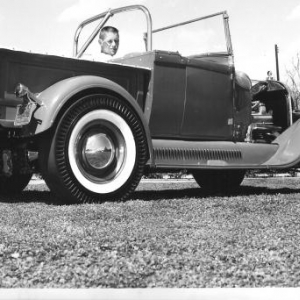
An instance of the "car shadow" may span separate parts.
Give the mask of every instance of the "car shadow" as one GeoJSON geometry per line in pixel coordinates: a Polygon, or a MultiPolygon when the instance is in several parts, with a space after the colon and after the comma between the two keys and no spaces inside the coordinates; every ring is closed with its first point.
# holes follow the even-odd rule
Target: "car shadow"
{"type": "Polygon", "coordinates": [[[64,201],[61,201],[61,199],[58,199],[54,194],[49,191],[42,191],[26,190],[22,192],[22,193],[10,195],[0,195],[0,203],[44,203],[50,205],[64,205],[68,204],[64,201]]]}
{"type": "Polygon", "coordinates": [[[152,200],[168,200],[177,199],[196,198],[203,199],[216,196],[216,197],[220,197],[224,196],[229,197],[258,195],[263,194],[274,195],[281,194],[285,195],[299,193],[299,189],[295,188],[288,188],[284,187],[280,188],[256,187],[248,185],[244,185],[233,191],[213,193],[206,192],[200,188],[188,188],[177,190],[169,190],[171,189],[163,190],[150,190],[136,191],[131,195],[130,199],[133,200],[151,201],[152,200]]]}
{"type": "MultiPolygon", "coordinates": [[[[247,196],[264,194],[271,195],[283,194],[284,195],[295,194],[300,192],[298,188],[282,187],[277,188],[269,187],[260,187],[248,185],[243,185],[236,190],[225,193],[226,192],[214,193],[209,193],[199,188],[190,187],[192,188],[155,190],[150,188],[146,190],[136,191],[127,199],[123,201],[127,201],[137,200],[146,201],[173,200],[194,198],[199,199],[205,199],[211,197],[223,197],[247,196]]],[[[44,191],[26,190],[21,193],[14,195],[0,195],[0,203],[44,203],[50,205],[73,205],[79,203],[69,203],[57,197],[48,190],[44,191]]]]}

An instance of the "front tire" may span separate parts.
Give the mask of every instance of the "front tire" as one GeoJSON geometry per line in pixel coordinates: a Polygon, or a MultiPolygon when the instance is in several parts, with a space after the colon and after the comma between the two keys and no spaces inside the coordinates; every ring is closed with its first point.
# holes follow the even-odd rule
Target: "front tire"
{"type": "Polygon", "coordinates": [[[201,188],[206,191],[210,193],[216,193],[223,192],[227,193],[237,189],[243,181],[245,174],[245,170],[198,170],[193,172],[194,178],[201,188]]]}
{"type": "Polygon", "coordinates": [[[137,186],[142,176],[147,157],[146,139],[142,124],[133,109],[123,101],[110,95],[90,95],[79,100],[68,109],[60,120],[53,137],[50,142],[44,144],[41,156],[41,167],[43,176],[49,188],[64,200],[80,202],[99,202],[125,199],[137,186]]]}

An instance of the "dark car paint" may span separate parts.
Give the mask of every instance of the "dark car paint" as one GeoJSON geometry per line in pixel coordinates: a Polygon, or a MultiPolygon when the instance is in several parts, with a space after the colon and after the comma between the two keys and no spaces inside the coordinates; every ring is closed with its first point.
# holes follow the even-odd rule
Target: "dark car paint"
{"type": "MultiPolygon", "coordinates": [[[[138,103],[143,111],[151,111],[148,120],[152,138],[163,138],[213,140],[232,140],[233,128],[233,100],[232,96],[233,90],[233,69],[228,66],[206,61],[200,61],[196,58],[184,59],[177,53],[168,53],[160,51],[147,52],[144,56],[148,63],[139,67],[129,67],[129,60],[118,61],[123,65],[101,63],[67,58],[0,49],[0,63],[2,74],[0,81],[0,99],[2,115],[6,113],[4,117],[9,118],[9,113],[13,111],[2,105],[15,105],[21,102],[13,94],[16,85],[20,82],[29,87],[33,93],[41,93],[55,83],[65,79],[81,75],[93,75],[108,79],[119,85],[129,92],[138,103]],[[144,67],[151,69],[152,74],[150,83],[150,71],[144,67]],[[152,100],[147,99],[148,95],[152,100]]],[[[47,105],[47,99],[45,99],[45,105],[47,105]]],[[[42,119],[41,113],[38,119],[42,119]]]]}
{"type": "Polygon", "coordinates": [[[136,56],[128,57],[118,61],[127,64],[135,65],[138,64],[152,68],[152,81],[150,85],[150,99],[147,100],[146,108],[151,111],[149,125],[152,138],[165,138],[182,139],[205,140],[233,140],[233,102],[234,68],[228,64],[228,56],[226,61],[223,56],[223,64],[215,63],[212,56],[210,61],[206,60],[202,61],[196,58],[185,58],[181,56],[176,52],[154,51],[136,56]]]}
{"type": "Polygon", "coordinates": [[[133,98],[137,100],[142,107],[147,93],[147,89],[150,78],[150,71],[143,68],[136,68],[124,66],[120,66],[116,64],[109,64],[63,57],[29,53],[4,49],[0,49],[0,111],[1,119],[6,118],[14,118],[15,111],[12,109],[7,109],[7,106],[14,106],[20,103],[20,100],[14,96],[14,91],[17,84],[21,83],[27,86],[34,93],[40,93],[54,84],[64,79],[82,75],[93,75],[111,80],[123,88],[131,94],[133,98]]]}

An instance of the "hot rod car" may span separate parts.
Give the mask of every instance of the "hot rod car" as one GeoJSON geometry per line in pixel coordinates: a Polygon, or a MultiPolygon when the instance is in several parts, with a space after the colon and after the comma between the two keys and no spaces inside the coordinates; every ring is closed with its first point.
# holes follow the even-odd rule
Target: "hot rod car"
{"type": "Polygon", "coordinates": [[[201,188],[212,191],[223,191],[239,187],[247,169],[282,169],[296,166],[300,160],[300,126],[288,88],[283,83],[276,81],[259,81],[254,85],[246,74],[235,70],[227,12],[222,12],[153,30],[151,16],[146,6],[134,5],[106,11],[81,23],[74,36],[74,57],[65,57],[4,49],[0,49],[0,193],[9,194],[22,191],[30,180],[33,173],[41,173],[50,189],[61,201],[96,202],[125,199],[137,186],[143,174],[154,172],[177,172],[183,169],[192,174],[201,188]],[[100,62],[82,59],[84,54],[101,29],[120,13],[124,14],[135,10],[145,16],[147,32],[140,37],[145,47],[144,51],[129,53],[114,58],[109,62],[100,62]],[[216,36],[216,32],[207,27],[205,32],[196,27],[206,21],[210,22],[216,19],[223,35],[211,49],[201,48],[206,41],[216,36]],[[198,33],[201,43],[194,42],[196,49],[174,49],[174,44],[169,39],[174,36],[180,46],[184,46],[192,28],[196,28],[194,39],[198,33]],[[80,49],[79,40],[83,27],[95,22],[97,26],[80,49]]]}

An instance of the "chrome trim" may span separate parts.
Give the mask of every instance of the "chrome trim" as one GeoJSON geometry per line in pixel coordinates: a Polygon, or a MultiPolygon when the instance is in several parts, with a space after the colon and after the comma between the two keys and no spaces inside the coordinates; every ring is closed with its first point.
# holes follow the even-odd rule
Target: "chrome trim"
{"type": "Polygon", "coordinates": [[[38,105],[38,106],[42,106],[43,104],[43,102],[42,101],[38,99],[36,95],[30,91],[28,87],[20,83],[18,83],[15,89],[14,95],[15,94],[17,98],[19,98],[23,99],[23,104],[25,105],[30,102],[32,102],[38,105]]]}
{"type": "Polygon", "coordinates": [[[152,33],[155,33],[169,29],[181,26],[196,22],[202,20],[206,19],[220,15],[228,14],[224,11],[222,12],[221,12],[209,15],[206,16],[193,19],[183,22],[178,23],[164,27],[153,30],[152,33]]]}
{"type": "Polygon", "coordinates": [[[76,58],[80,58],[87,48],[92,42],[98,34],[100,31],[100,30],[104,25],[107,21],[112,15],[110,12],[108,12],[103,19],[95,29],[84,44],[81,48],[76,55],[76,51],[77,52],[79,33],[80,35],[82,28],[79,30],[76,43],[76,48],[74,54],[74,55],[76,58]]]}
{"type": "Polygon", "coordinates": [[[115,145],[110,136],[100,130],[98,132],[92,133],[88,135],[83,143],[83,148],[81,156],[90,168],[96,170],[100,170],[106,168],[111,165],[115,157],[117,150],[115,145]]]}
{"type": "Polygon", "coordinates": [[[230,31],[229,26],[229,17],[226,11],[223,14],[223,18],[225,34],[226,37],[227,47],[228,54],[232,56],[232,65],[234,64],[233,51],[233,49],[232,44],[230,31]]]}
{"type": "Polygon", "coordinates": [[[234,161],[242,159],[242,153],[240,149],[229,150],[213,149],[194,149],[182,148],[184,149],[176,148],[154,148],[154,158],[157,160],[195,160],[200,161],[215,160],[234,161]]]}

